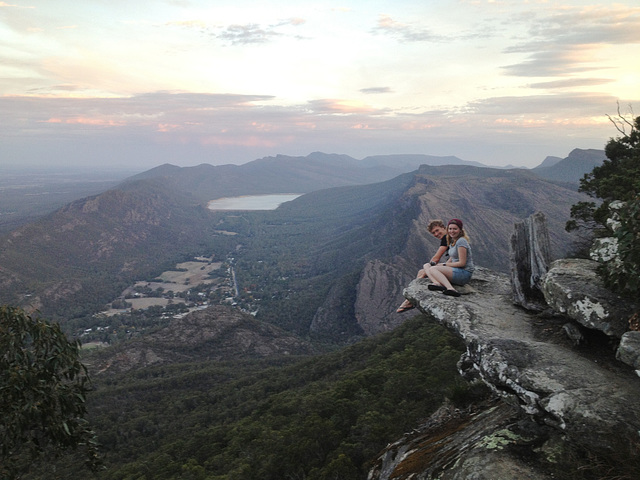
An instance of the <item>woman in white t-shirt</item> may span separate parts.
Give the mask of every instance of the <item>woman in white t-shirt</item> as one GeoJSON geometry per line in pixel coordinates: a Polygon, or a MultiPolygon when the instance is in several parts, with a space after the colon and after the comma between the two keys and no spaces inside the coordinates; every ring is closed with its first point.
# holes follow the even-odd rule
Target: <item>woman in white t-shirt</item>
{"type": "Polygon", "coordinates": [[[449,258],[446,263],[439,264],[430,268],[426,273],[433,283],[428,285],[429,290],[440,291],[446,295],[457,297],[461,294],[454,289],[452,284],[459,285],[464,285],[470,281],[474,268],[469,240],[463,228],[463,222],[458,219],[451,219],[447,226],[447,238],[449,258]]]}

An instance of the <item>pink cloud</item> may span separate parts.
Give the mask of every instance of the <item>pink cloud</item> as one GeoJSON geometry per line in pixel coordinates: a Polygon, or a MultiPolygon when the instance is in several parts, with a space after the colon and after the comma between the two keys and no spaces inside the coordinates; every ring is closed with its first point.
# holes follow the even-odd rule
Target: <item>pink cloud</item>
{"type": "Polygon", "coordinates": [[[58,118],[51,118],[42,122],[43,123],[73,124],[89,125],[94,126],[114,126],[118,127],[126,125],[126,122],[95,118],[77,117],[73,118],[64,119],[58,118]]]}

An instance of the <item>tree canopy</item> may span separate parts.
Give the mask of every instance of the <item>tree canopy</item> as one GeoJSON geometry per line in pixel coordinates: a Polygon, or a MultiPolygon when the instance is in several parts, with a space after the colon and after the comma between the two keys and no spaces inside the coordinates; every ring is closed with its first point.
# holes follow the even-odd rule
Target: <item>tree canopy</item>
{"type": "Polygon", "coordinates": [[[93,432],[84,417],[86,413],[85,402],[87,393],[90,389],[88,372],[78,358],[80,344],[76,341],[69,341],[58,325],[39,318],[34,318],[18,308],[7,306],[0,306],[0,478],[16,478],[27,469],[32,461],[44,451],[58,453],[68,448],[85,450],[89,462],[93,467],[98,465],[97,449],[93,432]]]}
{"type": "Polygon", "coordinates": [[[607,286],[623,294],[636,297],[640,290],[640,121],[640,117],[628,119],[619,113],[617,118],[611,119],[619,133],[619,137],[610,139],[605,148],[607,158],[601,166],[596,167],[581,180],[580,190],[602,201],[597,207],[595,202],[580,202],[572,207],[571,213],[572,219],[567,224],[567,230],[573,230],[587,225],[602,236],[614,237],[617,242],[617,259],[602,266],[600,272],[607,286]],[[615,215],[611,210],[614,201],[620,202],[615,209],[615,215]],[[610,223],[611,218],[616,221],[610,223]]]}
{"type": "Polygon", "coordinates": [[[595,222],[595,226],[606,229],[606,222],[610,215],[609,208],[610,203],[616,200],[627,202],[635,199],[640,189],[640,117],[630,120],[619,114],[617,118],[611,118],[621,136],[610,139],[605,148],[606,160],[581,179],[579,190],[602,201],[596,208],[596,202],[580,202],[572,207],[571,215],[573,219],[567,223],[567,230],[573,230],[578,228],[578,222],[590,223],[595,222]]]}

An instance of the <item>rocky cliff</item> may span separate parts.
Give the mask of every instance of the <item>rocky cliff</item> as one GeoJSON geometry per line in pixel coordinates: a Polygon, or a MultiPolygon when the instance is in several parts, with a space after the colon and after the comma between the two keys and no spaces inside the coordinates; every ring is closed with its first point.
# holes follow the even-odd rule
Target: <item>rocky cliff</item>
{"type": "MultiPolygon", "coordinates": [[[[455,166],[437,167],[422,166],[400,196],[389,209],[384,224],[388,230],[385,236],[375,237],[378,241],[391,243],[390,237],[397,232],[405,234],[391,255],[370,254],[365,258],[357,284],[348,286],[354,291],[354,315],[357,326],[364,335],[372,335],[393,329],[412,313],[398,316],[395,312],[399,304],[403,302],[402,289],[412,280],[423,263],[437,250],[439,242],[427,232],[426,226],[433,219],[461,218],[470,237],[476,263],[500,272],[508,272],[510,268],[509,243],[514,224],[539,211],[545,212],[549,235],[547,255],[551,258],[565,257],[573,239],[563,228],[572,205],[588,198],[583,194],[538,178],[530,172],[517,170],[504,170],[455,166]]],[[[337,321],[344,310],[344,292],[335,287],[314,319],[311,328],[312,332],[337,332],[341,327],[337,321]]]]}
{"type": "Polygon", "coordinates": [[[429,320],[441,323],[464,340],[468,349],[459,362],[460,374],[473,381],[481,381],[491,389],[493,397],[489,403],[462,411],[446,406],[434,417],[386,449],[370,472],[369,480],[398,479],[504,479],[527,478],[636,478],[640,462],[640,381],[636,374],[638,350],[633,347],[636,332],[628,332],[628,320],[637,308],[603,288],[594,272],[595,262],[562,260],[553,263],[539,283],[549,307],[543,311],[526,309],[514,303],[514,294],[510,277],[479,267],[470,284],[460,289],[462,296],[455,299],[427,289],[428,280],[414,280],[403,292],[429,320]]]}
{"type": "Polygon", "coordinates": [[[206,360],[227,360],[237,358],[261,358],[273,356],[311,354],[315,349],[307,342],[276,327],[256,320],[250,315],[229,306],[215,305],[202,310],[190,313],[184,317],[173,319],[169,325],[153,333],[135,338],[96,354],[89,362],[93,374],[111,373],[120,373],[141,368],[180,362],[186,362],[206,360]]]}

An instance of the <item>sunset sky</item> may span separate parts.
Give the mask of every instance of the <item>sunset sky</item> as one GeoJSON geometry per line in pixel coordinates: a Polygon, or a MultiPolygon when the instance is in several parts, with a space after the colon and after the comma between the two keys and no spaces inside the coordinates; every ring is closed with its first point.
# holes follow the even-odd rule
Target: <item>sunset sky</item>
{"type": "Polygon", "coordinates": [[[606,115],[640,113],[640,2],[634,0],[616,2],[532,0],[346,0],[215,1],[209,0],[0,0],[0,165],[132,167],[146,169],[166,162],[181,165],[240,163],[278,154],[304,156],[316,151],[344,154],[360,159],[370,155],[412,153],[455,156],[489,165],[535,167],[548,155],[566,157],[573,148],[601,148],[617,132],[606,115]]]}

